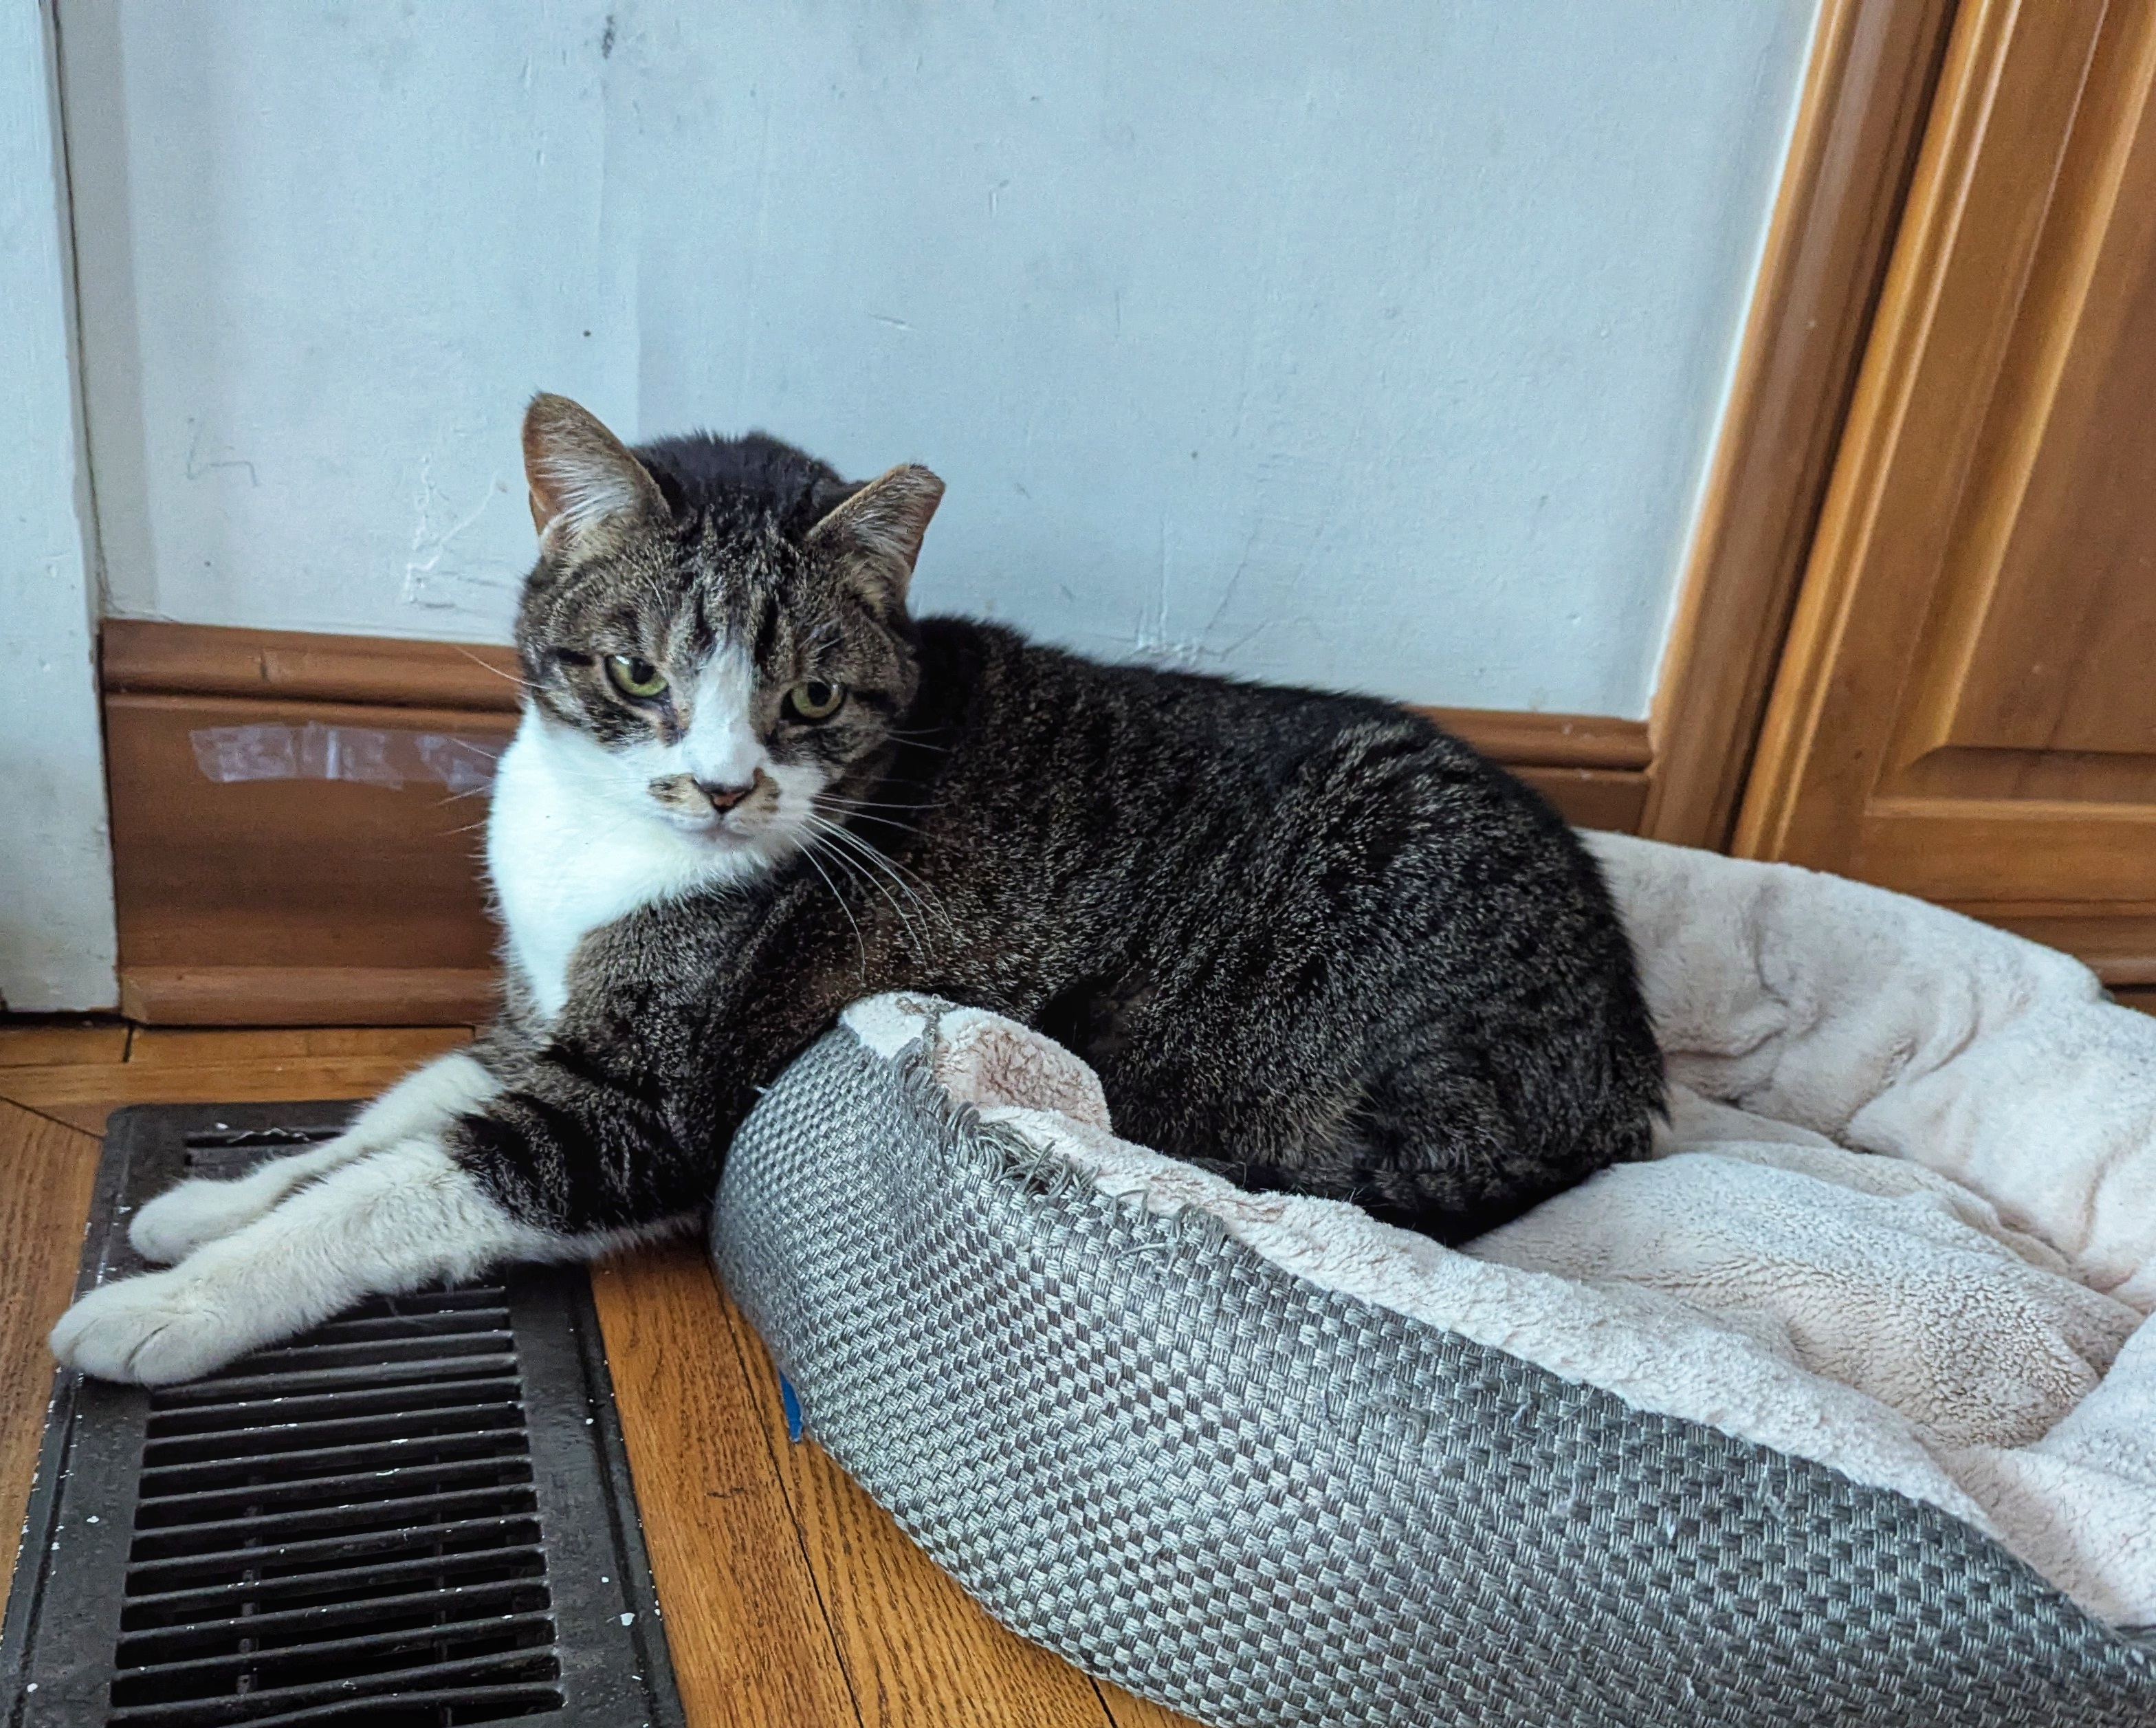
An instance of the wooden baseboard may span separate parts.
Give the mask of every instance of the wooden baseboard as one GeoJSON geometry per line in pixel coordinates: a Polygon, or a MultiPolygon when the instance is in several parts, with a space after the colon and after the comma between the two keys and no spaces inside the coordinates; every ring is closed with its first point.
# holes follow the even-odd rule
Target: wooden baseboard
{"type": "Polygon", "coordinates": [[[1421,711],[1537,789],[1578,826],[1638,832],[1650,796],[1651,756],[1647,723],[1604,717],[1425,707],[1421,711]]]}
{"type": "Polygon", "coordinates": [[[103,682],[124,1012],[151,1024],[361,1025],[439,1024],[483,1019],[493,998],[494,941],[480,875],[485,754],[505,746],[515,727],[514,657],[498,649],[111,620],[103,633],[103,682]]]}
{"type": "MultiPolygon", "coordinates": [[[[513,731],[518,693],[514,656],[499,648],[112,620],[104,628],[103,672],[124,1012],[143,1023],[187,1025],[425,1025],[477,1021],[494,997],[494,940],[479,871],[485,796],[462,784],[480,751],[500,748],[513,731]]],[[[1431,708],[1431,716],[1522,776],[1579,825],[1636,831],[1647,797],[1650,757],[1645,723],[1600,717],[1431,708]]]]}
{"type": "Polygon", "coordinates": [[[300,1026],[325,1025],[433,1026],[482,1024],[493,1012],[500,997],[499,976],[493,967],[459,969],[390,966],[303,967],[213,966],[133,967],[122,973],[121,1010],[128,1019],[146,1025],[300,1026]]]}
{"type": "Polygon", "coordinates": [[[398,708],[416,707],[515,714],[521,678],[513,650],[490,645],[190,625],[157,621],[107,620],[102,630],[101,670],[104,691],[346,703],[398,708]]]}

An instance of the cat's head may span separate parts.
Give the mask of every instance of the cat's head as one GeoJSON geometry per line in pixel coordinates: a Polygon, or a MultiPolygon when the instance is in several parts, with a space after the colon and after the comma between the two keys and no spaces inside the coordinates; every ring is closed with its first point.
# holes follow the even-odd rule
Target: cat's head
{"type": "Polygon", "coordinates": [[[905,603],[916,558],[944,486],[927,469],[906,465],[860,485],[776,440],[685,438],[629,450],[587,410],[564,398],[540,394],[529,407],[522,431],[525,465],[541,553],[524,590],[516,631],[524,680],[548,748],[576,788],[628,815],[650,817],[744,867],[768,863],[808,843],[819,822],[839,820],[891,743],[919,680],[915,637],[905,603]]]}

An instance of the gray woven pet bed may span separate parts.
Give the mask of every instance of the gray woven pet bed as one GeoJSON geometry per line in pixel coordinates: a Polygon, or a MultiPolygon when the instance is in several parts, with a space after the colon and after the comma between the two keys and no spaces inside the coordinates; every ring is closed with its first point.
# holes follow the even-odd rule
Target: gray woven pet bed
{"type": "Polygon", "coordinates": [[[1807,872],[1590,835],[1635,947],[1672,1085],[1656,1157],[1608,1170],[1455,1252],[1332,1201],[1260,1196],[1117,1138],[1097,1077],[1066,1050],[997,1016],[904,995],[860,1002],[767,1094],[737,1139],[714,1216],[716,1261],[798,1391],[810,1431],[990,1612],[1086,1669],[1212,1724],[1594,1725],[1593,1728],[2154,1725],[2156,1547],[2156,1020],[2113,1005],[2077,961],[1917,902],[1807,872]]]}
{"type": "Polygon", "coordinates": [[[808,1430],[992,1614],[1088,1671],[1214,1725],[2128,1725],[2156,1722],[2156,1672],[2138,1643],[2092,1620],[1984,1535],[1931,1507],[1696,1423],[1653,1415],[1464,1338],[1306,1283],[1232,1240],[1209,1217],[1122,1205],[934,1084],[917,1047],[883,1057],[843,1026],[799,1061],[763,1099],[735,1144],[712,1228],[717,1264],[798,1391],[808,1430]]]}

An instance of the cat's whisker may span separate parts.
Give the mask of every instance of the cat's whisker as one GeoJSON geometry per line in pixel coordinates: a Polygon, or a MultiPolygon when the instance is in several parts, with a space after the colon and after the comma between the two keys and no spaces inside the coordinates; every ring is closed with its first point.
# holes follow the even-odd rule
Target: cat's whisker
{"type": "MultiPolygon", "coordinates": [[[[859,863],[836,849],[821,854],[833,862],[846,869],[850,875],[882,894],[906,933],[909,941],[921,958],[927,959],[931,953],[930,947],[899,904],[875,877],[862,870],[859,863]]],[[[813,863],[814,854],[823,849],[813,841],[803,849],[804,856],[810,856],[813,863]]]]}
{"type": "MultiPolygon", "coordinates": [[[[880,867],[891,885],[905,894],[925,916],[943,916],[947,928],[955,928],[939,907],[931,907],[904,879],[891,872],[887,861],[864,841],[839,825],[812,814],[809,819],[823,836],[844,851],[834,851],[830,856],[851,856],[866,879],[877,887],[911,930],[911,921],[877,877],[869,873],[866,867],[880,867]]],[[[925,955],[927,944],[921,944],[925,955]]]]}
{"type": "MultiPolygon", "coordinates": [[[[868,850],[875,861],[887,868],[901,873],[933,897],[934,891],[932,886],[908,867],[870,846],[860,836],[853,834],[842,825],[834,825],[846,839],[868,850]]],[[[887,819],[864,816],[860,820],[884,821],[887,819]]],[[[886,825],[906,828],[907,825],[886,822],[886,825]]]]}
{"type": "Polygon", "coordinates": [[[803,847],[801,854],[823,881],[855,932],[860,958],[860,976],[865,985],[867,978],[867,959],[865,939],[860,927],[843,895],[816,859],[812,848],[803,847]]]}
{"type": "Polygon", "coordinates": [[[947,928],[955,931],[956,924],[929,890],[930,898],[927,898],[905,877],[913,872],[898,873],[903,869],[858,836],[825,818],[812,817],[825,833],[857,854],[864,862],[879,870],[919,908],[925,917],[942,918],[947,928]]]}
{"type": "Polygon", "coordinates": [[[841,819],[844,822],[857,822],[864,825],[873,824],[889,833],[919,836],[925,831],[917,825],[906,822],[896,817],[886,816],[872,810],[849,810],[842,813],[841,819]]]}
{"type": "Polygon", "coordinates": [[[921,836],[925,831],[916,825],[905,823],[868,811],[850,813],[850,820],[865,825],[873,825],[900,835],[921,836]]]}
{"type": "MultiPolygon", "coordinates": [[[[906,834],[919,835],[924,831],[918,824],[904,821],[878,813],[885,810],[903,810],[910,814],[925,814],[925,807],[896,804],[883,805],[862,804],[842,806],[839,812],[844,820],[875,824],[881,827],[906,834]]],[[[819,802],[812,802],[812,807],[819,815],[829,815],[819,802]]]]}
{"type": "Polygon", "coordinates": [[[476,666],[493,675],[516,685],[521,691],[531,692],[536,687],[519,675],[505,671],[485,661],[463,645],[452,643],[451,646],[476,666]]]}
{"type": "Polygon", "coordinates": [[[878,806],[842,807],[835,811],[819,810],[819,814],[835,816],[841,820],[860,820],[876,821],[885,827],[898,827],[917,832],[917,825],[904,821],[898,816],[886,815],[882,813],[885,810],[904,811],[908,814],[920,814],[914,806],[878,806]]]}
{"type": "Polygon", "coordinates": [[[939,801],[916,802],[892,800],[889,801],[853,799],[826,792],[816,795],[817,800],[852,809],[902,810],[924,812],[943,807],[939,801]]]}
{"type": "Polygon", "coordinates": [[[461,790],[449,793],[438,802],[444,807],[449,804],[488,795],[492,791],[491,779],[485,783],[461,790]]]}
{"type": "MultiPolygon", "coordinates": [[[[880,878],[866,867],[860,858],[841,847],[831,845],[832,836],[826,836],[824,843],[831,848],[824,854],[835,861],[844,862],[847,868],[885,899],[907,933],[909,939],[924,959],[933,951],[925,932],[916,926],[905,908],[880,878]]],[[[917,897],[909,896],[917,908],[921,906],[917,897]]],[[[903,890],[906,884],[898,882],[896,886],[903,890]]],[[[928,908],[921,907],[924,915],[928,908]]]]}

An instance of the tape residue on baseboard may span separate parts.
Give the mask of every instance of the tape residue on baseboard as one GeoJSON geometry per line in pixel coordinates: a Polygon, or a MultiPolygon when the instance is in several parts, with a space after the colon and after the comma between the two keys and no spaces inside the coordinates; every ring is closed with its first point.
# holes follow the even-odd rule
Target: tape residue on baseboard
{"type": "Polygon", "coordinates": [[[396,789],[417,781],[439,784],[454,794],[479,790],[490,784],[498,757],[507,740],[467,735],[365,728],[309,723],[300,727],[274,723],[191,730],[190,739],[198,767],[206,778],[218,784],[283,779],[311,779],[352,782],[396,789]]]}

